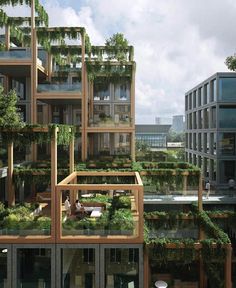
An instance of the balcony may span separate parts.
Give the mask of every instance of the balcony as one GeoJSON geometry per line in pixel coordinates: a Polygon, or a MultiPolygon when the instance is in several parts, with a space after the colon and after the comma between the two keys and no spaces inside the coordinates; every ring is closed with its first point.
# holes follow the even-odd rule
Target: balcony
{"type": "Polygon", "coordinates": [[[81,83],[71,84],[64,83],[60,84],[55,84],[49,83],[47,84],[38,84],[37,88],[37,92],[39,93],[43,93],[58,92],[56,93],[65,92],[73,93],[76,92],[81,92],[81,83]]]}
{"type": "Polygon", "coordinates": [[[24,59],[30,59],[31,57],[31,51],[21,50],[13,50],[9,51],[0,51],[0,59],[9,59],[14,60],[21,59],[19,60],[24,59]]]}
{"type": "Polygon", "coordinates": [[[108,241],[114,237],[124,239],[128,241],[134,241],[134,239],[142,241],[142,212],[143,208],[142,199],[142,186],[140,178],[133,172],[74,172],[57,185],[57,190],[60,195],[60,200],[57,204],[61,215],[56,217],[61,220],[60,229],[60,238],[69,241],[75,239],[83,241],[86,239],[94,240],[98,237],[108,241]],[[68,196],[70,200],[71,205],[68,209],[68,196]]]}

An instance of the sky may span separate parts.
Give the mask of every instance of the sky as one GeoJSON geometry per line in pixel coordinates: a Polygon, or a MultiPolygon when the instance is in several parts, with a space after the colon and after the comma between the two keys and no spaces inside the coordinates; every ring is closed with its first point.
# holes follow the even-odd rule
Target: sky
{"type": "Polygon", "coordinates": [[[227,56],[232,55],[236,52],[235,28],[236,24],[236,0],[231,0],[118,0],[40,0],[49,15],[49,26],[85,26],[93,45],[103,45],[106,39],[118,32],[123,33],[135,50],[135,60],[137,64],[136,77],[136,123],[155,124],[155,117],[172,117],[173,115],[184,114],[184,94],[189,90],[216,72],[229,71],[224,63],[227,56]]]}

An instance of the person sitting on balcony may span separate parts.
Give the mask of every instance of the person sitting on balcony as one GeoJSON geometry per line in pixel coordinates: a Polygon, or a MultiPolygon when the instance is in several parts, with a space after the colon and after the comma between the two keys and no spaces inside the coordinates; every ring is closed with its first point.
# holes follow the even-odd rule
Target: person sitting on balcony
{"type": "Polygon", "coordinates": [[[79,200],[76,200],[75,203],[75,214],[81,213],[84,214],[85,210],[83,204],[80,203],[79,200]]]}
{"type": "Polygon", "coordinates": [[[42,216],[42,208],[40,204],[38,203],[35,204],[35,209],[30,215],[38,218],[38,217],[42,216]]]}
{"type": "Polygon", "coordinates": [[[65,199],[64,205],[66,213],[66,215],[68,218],[71,214],[71,205],[69,200],[69,196],[66,196],[66,201],[65,199]]]}

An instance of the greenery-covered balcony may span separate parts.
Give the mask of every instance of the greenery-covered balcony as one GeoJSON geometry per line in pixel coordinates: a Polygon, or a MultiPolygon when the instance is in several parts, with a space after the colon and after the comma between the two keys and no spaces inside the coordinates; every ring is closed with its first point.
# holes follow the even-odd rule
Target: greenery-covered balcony
{"type": "Polygon", "coordinates": [[[197,201],[198,199],[199,193],[202,188],[200,170],[194,166],[190,164],[183,162],[136,162],[138,171],[139,171],[142,178],[144,187],[145,199],[155,200],[159,200],[163,199],[173,201],[180,201],[184,197],[188,197],[190,201],[197,201]]]}
{"type": "Polygon", "coordinates": [[[120,196],[122,190],[109,191],[108,194],[115,194],[115,196],[108,196],[97,193],[102,191],[98,191],[84,194],[78,199],[85,209],[80,212],[73,211],[71,216],[66,218],[66,212],[64,212],[62,218],[63,236],[70,235],[93,235],[106,236],[110,235],[133,236],[138,236],[138,226],[137,213],[131,210],[131,204],[134,210],[134,198],[130,192],[126,191],[126,196],[120,196]],[[87,199],[83,197],[88,197],[87,199]]]}
{"type": "Polygon", "coordinates": [[[169,287],[209,287],[231,287],[231,253],[232,249],[229,237],[218,226],[213,223],[205,211],[199,210],[194,205],[189,213],[179,213],[171,214],[157,211],[145,214],[145,241],[148,258],[148,268],[150,277],[148,287],[153,287],[155,281],[159,280],[163,280],[167,282],[169,287]],[[169,237],[168,232],[164,237],[159,233],[162,226],[165,225],[172,229],[182,229],[185,221],[190,229],[195,226],[198,231],[198,237],[179,237],[169,237]],[[156,230],[156,236],[151,232],[156,230]]]}
{"type": "Polygon", "coordinates": [[[28,236],[51,235],[51,218],[43,214],[44,212],[40,215],[36,216],[34,212],[36,209],[35,203],[26,203],[18,204],[15,206],[10,208],[6,208],[3,203],[0,202],[0,236],[28,236]]]}
{"type": "Polygon", "coordinates": [[[60,227],[60,239],[66,239],[69,241],[75,239],[82,239],[89,237],[92,242],[95,238],[104,241],[117,237],[129,241],[130,238],[133,241],[141,241],[142,237],[142,213],[143,209],[142,190],[142,183],[138,173],[132,172],[121,172],[117,171],[109,172],[90,172],[75,172],[70,175],[59,183],[56,188],[57,194],[60,198],[57,204],[60,215],[61,222],[60,227]],[[70,200],[70,211],[68,212],[66,200],[68,196],[70,200]],[[78,210],[75,202],[79,202],[82,207],[78,210]]]}

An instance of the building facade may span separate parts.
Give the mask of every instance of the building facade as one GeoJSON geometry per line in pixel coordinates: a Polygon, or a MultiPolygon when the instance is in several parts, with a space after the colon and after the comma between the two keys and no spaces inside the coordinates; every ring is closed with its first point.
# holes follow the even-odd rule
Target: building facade
{"type": "Polygon", "coordinates": [[[136,141],[139,141],[148,145],[152,151],[164,149],[168,148],[167,147],[167,141],[166,139],[171,125],[153,125],[149,124],[145,125],[146,124],[141,124],[139,125],[135,125],[135,135],[136,141]]]}
{"type": "Polygon", "coordinates": [[[189,162],[201,167],[203,176],[205,180],[210,180],[213,186],[220,188],[227,187],[229,179],[236,179],[236,152],[235,147],[236,125],[236,78],[235,73],[217,73],[212,76],[189,91],[185,95],[185,101],[186,137],[186,158],[189,162]]]}
{"type": "Polygon", "coordinates": [[[174,115],[172,119],[172,125],[171,129],[175,132],[180,133],[184,132],[185,129],[184,124],[185,123],[184,120],[184,115],[174,115]]]}
{"type": "MultiPolygon", "coordinates": [[[[99,181],[96,186],[86,188],[77,186],[73,190],[63,189],[58,189],[59,197],[56,193],[56,187],[59,181],[57,177],[57,158],[70,158],[70,172],[74,172],[74,161],[105,160],[119,159],[130,161],[135,159],[135,109],[134,105],[135,89],[135,63],[133,59],[133,47],[127,45],[119,50],[104,46],[92,46],[84,27],[48,27],[48,15],[39,1],[1,1],[2,8],[8,5],[28,5],[29,17],[12,17],[1,10],[0,22],[3,29],[1,40],[0,65],[1,83],[6,93],[14,88],[19,99],[18,104],[24,123],[46,125],[50,123],[64,125],[72,125],[76,127],[76,134],[69,152],[46,143],[40,145],[32,144],[30,149],[21,148],[19,162],[29,161],[34,162],[43,161],[51,167],[50,183],[45,186],[42,182],[35,184],[30,176],[31,185],[27,181],[14,188],[10,183],[13,172],[13,153],[14,143],[8,145],[8,161],[3,160],[2,164],[9,167],[1,169],[0,199],[2,212],[4,208],[1,203],[7,202],[13,209],[17,209],[16,203],[31,203],[38,201],[43,211],[43,218],[50,223],[47,229],[20,228],[13,231],[1,229],[0,244],[0,287],[117,287],[121,285],[133,285],[133,287],[143,287],[143,258],[142,205],[143,201],[142,188],[131,192],[137,183],[136,179],[129,187],[106,185],[99,188],[99,181]],[[122,233],[114,220],[113,230],[106,235],[100,229],[92,236],[85,236],[82,224],[80,233],[66,233],[64,229],[67,222],[64,202],[66,196],[70,196],[71,208],[75,199],[96,190],[94,196],[107,190],[111,194],[122,193],[130,199],[132,193],[134,198],[133,211],[126,211],[135,221],[131,232],[122,233]],[[133,212],[140,208],[139,212],[133,212]]],[[[96,207],[87,214],[95,221],[106,208],[98,203],[93,203],[96,207]]],[[[134,178],[134,175],[120,175],[123,177],[134,178]]],[[[79,176],[75,176],[73,184],[77,182],[79,176]]],[[[28,210],[26,218],[31,217],[28,210]]],[[[52,142],[56,143],[56,135],[52,142]]],[[[80,220],[84,217],[79,214],[80,220]]]]}

